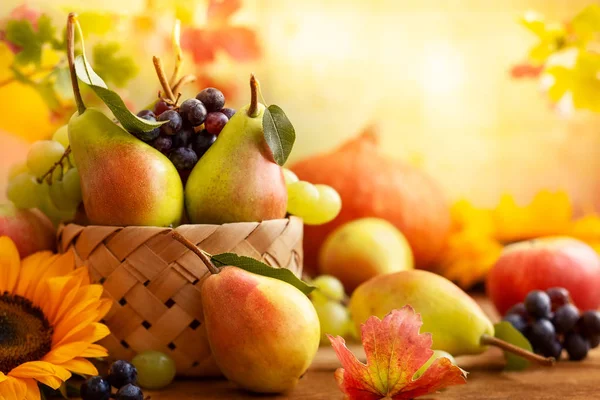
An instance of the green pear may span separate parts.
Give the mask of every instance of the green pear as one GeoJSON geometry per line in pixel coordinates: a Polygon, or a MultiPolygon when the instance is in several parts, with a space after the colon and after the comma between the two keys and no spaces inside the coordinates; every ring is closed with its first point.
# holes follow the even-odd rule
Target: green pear
{"type": "Polygon", "coordinates": [[[186,207],[190,221],[194,223],[206,223],[219,224],[233,222],[252,222],[285,217],[287,205],[287,191],[282,169],[274,160],[272,153],[264,137],[262,121],[265,107],[257,101],[257,83],[253,76],[251,80],[252,98],[251,103],[237,111],[221,132],[217,140],[196,164],[188,179],[185,190],[186,207]]]}
{"type": "Polygon", "coordinates": [[[375,277],[359,286],[352,295],[349,305],[350,312],[357,328],[372,315],[382,318],[391,311],[409,304],[421,315],[423,322],[421,332],[431,332],[433,340],[433,348],[445,351],[455,356],[467,354],[477,354],[485,351],[487,346],[482,343],[481,339],[483,335],[494,336],[494,328],[492,323],[479,306],[471,297],[450,281],[443,277],[433,273],[421,270],[409,270],[375,277]]]}
{"type": "Polygon", "coordinates": [[[319,319],[313,306],[307,296],[293,286],[280,280],[251,273],[236,267],[224,267],[220,272],[210,275],[202,285],[202,298],[205,326],[210,347],[218,366],[227,378],[248,390],[261,393],[276,393],[285,392],[293,388],[310,365],[318,350],[320,335],[319,319]]]}
{"type": "Polygon", "coordinates": [[[165,226],[178,224],[183,214],[183,187],[179,174],[169,159],[157,150],[133,136],[97,109],[87,108],[80,114],[76,114],[69,120],[68,133],[71,148],[80,176],[83,201],[90,224],[123,226],[130,225],[165,226]]]}

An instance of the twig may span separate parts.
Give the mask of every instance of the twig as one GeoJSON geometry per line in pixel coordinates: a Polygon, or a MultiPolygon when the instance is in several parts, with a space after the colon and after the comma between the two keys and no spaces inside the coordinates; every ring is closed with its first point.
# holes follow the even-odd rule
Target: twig
{"type": "Polygon", "coordinates": [[[155,56],[153,58],[153,63],[159,80],[167,98],[172,101],[175,101],[175,97],[173,93],[165,75],[161,60],[155,56]]]}
{"type": "MultiPolygon", "coordinates": [[[[173,42],[173,46],[176,54],[176,58],[173,73],[169,82],[169,86],[173,87],[177,82],[183,59],[182,55],[182,51],[180,43],[180,20],[176,20],[173,30],[172,38],[173,42]]],[[[172,91],[176,93],[175,89],[172,91]]]]}
{"type": "Polygon", "coordinates": [[[173,93],[178,93],[180,88],[184,85],[194,82],[198,78],[194,75],[189,74],[182,77],[179,80],[172,88],[173,93]]]}
{"type": "Polygon", "coordinates": [[[203,262],[211,273],[211,274],[215,274],[219,273],[219,269],[211,262],[210,254],[200,249],[192,242],[176,231],[172,231],[171,234],[173,238],[181,243],[198,256],[203,262]]]}
{"type": "MultiPolygon", "coordinates": [[[[59,160],[56,162],[54,164],[42,177],[38,178],[38,183],[42,183],[46,177],[50,178],[52,173],[54,172],[54,171],[59,165],[62,166],[63,161],[68,158],[69,154],[71,153],[71,149],[69,145],[59,160]]],[[[48,182],[51,183],[51,181],[48,182]]]]}
{"type": "Polygon", "coordinates": [[[485,334],[483,334],[480,340],[482,344],[487,345],[491,345],[512,353],[517,355],[527,360],[546,366],[552,366],[556,363],[556,359],[552,357],[543,357],[528,351],[512,344],[492,336],[485,334]]]}
{"type": "MultiPolygon", "coordinates": [[[[22,76],[26,78],[30,78],[42,72],[51,72],[56,68],[62,63],[59,63],[55,65],[50,67],[42,67],[34,71],[30,72],[26,74],[22,74],[22,76]]],[[[18,81],[18,77],[10,77],[8,78],[0,81],[0,88],[4,86],[8,85],[16,81],[18,81]]]]}

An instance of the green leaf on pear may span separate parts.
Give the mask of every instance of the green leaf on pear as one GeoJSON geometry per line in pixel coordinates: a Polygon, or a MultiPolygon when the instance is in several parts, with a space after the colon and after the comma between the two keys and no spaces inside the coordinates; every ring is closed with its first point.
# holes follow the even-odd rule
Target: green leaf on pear
{"type": "MultiPolygon", "coordinates": [[[[494,325],[495,331],[495,337],[531,352],[533,350],[530,343],[518,330],[514,328],[512,324],[506,321],[502,321],[494,325]]],[[[530,365],[529,361],[510,352],[504,352],[506,360],[505,370],[519,371],[525,369],[530,365]]]]}
{"type": "Polygon", "coordinates": [[[273,154],[274,159],[278,165],[283,166],[291,153],[296,137],[294,127],[282,109],[278,106],[274,105],[270,105],[264,112],[263,117],[263,127],[265,139],[273,154]]]}
{"type": "Polygon", "coordinates": [[[314,287],[309,285],[294,275],[289,269],[283,268],[274,268],[260,261],[250,257],[242,256],[232,253],[224,253],[216,255],[212,255],[211,260],[217,267],[230,266],[234,266],[256,274],[281,280],[295,287],[302,292],[307,295],[315,289],[314,287]]]}
{"type": "Polygon", "coordinates": [[[77,77],[83,82],[91,87],[92,89],[111,111],[115,117],[127,131],[134,133],[147,132],[152,130],[158,127],[168,121],[162,122],[152,122],[139,118],[128,109],[119,95],[115,92],[109,89],[104,81],[93,69],[84,55],[79,55],[75,60],[75,69],[77,77]]]}

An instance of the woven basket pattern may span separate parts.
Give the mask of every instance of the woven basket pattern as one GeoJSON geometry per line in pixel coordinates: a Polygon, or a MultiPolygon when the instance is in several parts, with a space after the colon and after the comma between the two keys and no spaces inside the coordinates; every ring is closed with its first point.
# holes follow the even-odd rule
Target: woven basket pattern
{"type": "MultiPolygon", "coordinates": [[[[214,376],[220,373],[211,355],[203,325],[201,286],[209,272],[200,259],[183,245],[170,236],[171,228],[147,227],[84,226],[70,224],[60,228],[58,234],[59,249],[63,252],[73,247],[77,266],[88,265],[92,282],[103,284],[105,296],[114,300],[114,305],[104,321],[111,330],[111,335],[100,343],[108,349],[112,359],[130,359],[138,353],[149,349],[161,351],[172,357],[177,366],[178,376],[214,376]]],[[[302,271],[302,245],[303,225],[299,218],[264,221],[260,223],[239,223],[219,225],[183,225],[174,229],[210,254],[232,252],[261,260],[274,267],[291,269],[298,277],[302,271]]]]}

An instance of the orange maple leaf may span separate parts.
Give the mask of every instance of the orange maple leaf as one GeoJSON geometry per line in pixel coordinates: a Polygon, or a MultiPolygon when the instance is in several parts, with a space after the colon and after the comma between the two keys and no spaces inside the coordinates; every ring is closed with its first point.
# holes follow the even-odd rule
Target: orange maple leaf
{"type": "Polygon", "coordinates": [[[349,400],[410,399],[440,390],[444,387],[466,383],[466,373],[445,357],[437,358],[417,380],[413,379],[414,375],[433,355],[431,334],[427,333],[420,334],[419,330],[422,325],[421,317],[408,305],[401,309],[392,311],[381,320],[373,315],[361,327],[363,345],[367,360],[366,364],[361,363],[346,346],[343,338],[328,335],[336,354],[342,365],[334,374],[340,388],[349,400]]]}

